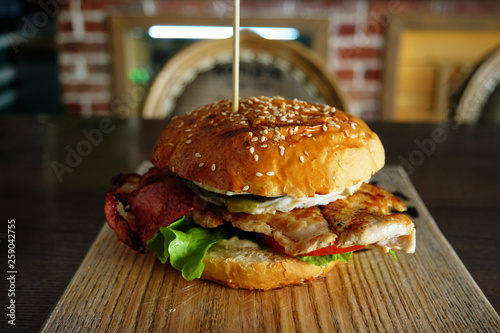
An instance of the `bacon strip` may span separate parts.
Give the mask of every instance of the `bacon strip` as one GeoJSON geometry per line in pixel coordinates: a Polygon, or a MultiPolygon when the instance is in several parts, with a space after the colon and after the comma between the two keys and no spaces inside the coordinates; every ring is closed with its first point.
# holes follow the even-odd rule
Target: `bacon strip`
{"type": "Polygon", "coordinates": [[[187,214],[195,209],[195,195],[183,182],[180,178],[166,169],[152,168],[142,177],[136,174],[114,176],[111,183],[117,187],[108,192],[104,209],[107,222],[117,235],[118,239],[133,249],[144,253],[146,249],[146,242],[154,236],[161,227],[167,226],[179,218],[187,214]],[[127,213],[124,217],[117,208],[122,204],[127,213]]]}
{"type": "Polygon", "coordinates": [[[195,194],[184,184],[180,178],[171,173],[160,175],[153,175],[155,179],[151,179],[145,182],[146,184],[134,192],[131,207],[131,212],[135,218],[139,238],[145,243],[150,239],[158,232],[160,227],[164,227],[195,209],[194,200],[195,194]]]}

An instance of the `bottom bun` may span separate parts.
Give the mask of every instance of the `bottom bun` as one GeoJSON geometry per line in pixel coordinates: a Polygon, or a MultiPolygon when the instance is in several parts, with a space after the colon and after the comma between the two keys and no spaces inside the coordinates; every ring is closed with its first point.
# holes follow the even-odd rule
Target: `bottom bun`
{"type": "Polygon", "coordinates": [[[223,285],[233,288],[264,290],[268,290],[310,282],[317,278],[321,277],[328,273],[339,261],[332,261],[324,268],[300,260],[274,251],[268,251],[257,248],[245,247],[226,246],[215,244],[208,251],[203,261],[205,267],[202,275],[202,279],[210,280],[223,285]]]}

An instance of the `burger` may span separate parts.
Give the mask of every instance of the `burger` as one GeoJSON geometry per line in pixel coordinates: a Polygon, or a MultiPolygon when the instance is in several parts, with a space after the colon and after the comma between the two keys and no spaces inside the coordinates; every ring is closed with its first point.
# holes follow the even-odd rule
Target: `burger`
{"type": "Polygon", "coordinates": [[[406,208],[402,201],[389,192],[370,183],[370,177],[384,166],[384,148],[377,135],[359,118],[330,106],[276,97],[253,97],[241,99],[235,112],[231,100],[221,100],[173,118],[161,134],[153,148],[150,168],[143,174],[122,174],[112,178],[113,188],[108,192],[105,207],[106,220],[123,243],[140,252],[154,252],[163,264],[168,262],[188,280],[201,278],[234,288],[265,290],[306,283],[325,275],[338,263],[350,261],[353,253],[367,246],[374,246],[395,257],[394,251],[413,253],[415,249],[415,226],[403,212],[406,208]]]}

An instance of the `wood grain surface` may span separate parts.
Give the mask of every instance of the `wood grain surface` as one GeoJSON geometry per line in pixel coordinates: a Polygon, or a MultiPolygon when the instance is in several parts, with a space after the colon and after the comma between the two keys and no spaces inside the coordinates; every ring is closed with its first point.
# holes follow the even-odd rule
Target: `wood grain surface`
{"type": "Polygon", "coordinates": [[[500,331],[500,318],[474,281],[450,245],[441,233],[401,167],[386,167],[373,178],[381,186],[406,198],[405,202],[417,227],[417,250],[414,255],[398,254],[399,264],[376,248],[358,252],[348,264],[338,264],[327,276],[308,285],[296,286],[268,292],[234,290],[204,281],[184,281],[180,274],[169,266],[160,264],[153,255],[137,254],[118,241],[114,233],[105,225],[64,293],[43,327],[41,332],[161,332],[296,332],[332,331],[355,332],[495,332],[500,331]]]}

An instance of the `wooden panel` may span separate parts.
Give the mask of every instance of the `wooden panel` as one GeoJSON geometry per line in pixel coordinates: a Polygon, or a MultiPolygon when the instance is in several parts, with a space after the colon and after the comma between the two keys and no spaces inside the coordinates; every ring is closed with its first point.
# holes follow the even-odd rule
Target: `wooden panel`
{"type": "Polygon", "coordinates": [[[445,120],[448,115],[449,107],[449,98],[466,78],[468,74],[477,63],[496,47],[500,44],[500,31],[437,30],[429,29],[407,29],[401,33],[401,40],[399,52],[397,75],[397,83],[395,98],[395,105],[394,120],[399,121],[414,121],[435,122],[445,120]]]}
{"type": "Polygon", "coordinates": [[[402,33],[401,56],[402,66],[411,65],[420,65],[427,66],[432,63],[437,64],[442,64],[473,63],[480,59],[493,50],[496,46],[500,45],[500,31],[483,31],[449,30],[439,31],[426,29],[418,30],[407,29],[402,33]]]}
{"type": "Polygon", "coordinates": [[[383,75],[384,86],[381,95],[381,113],[383,119],[389,121],[397,119],[396,114],[399,110],[396,105],[396,100],[399,96],[398,88],[407,84],[428,85],[429,80],[422,81],[412,80],[401,83],[400,78],[400,66],[404,68],[411,68],[415,71],[422,70],[426,67],[431,68],[435,73],[433,82],[440,87],[432,93],[422,97],[432,102],[432,109],[421,111],[416,106],[402,111],[406,114],[413,114],[408,120],[414,122],[425,121],[431,113],[434,122],[445,120],[450,110],[449,96],[472,68],[490,51],[500,44],[500,21],[494,14],[488,15],[474,13],[455,15],[445,15],[421,14],[410,14],[394,15],[391,19],[387,28],[383,75]]]}
{"type": "Polygon", "coordinates": [[[119,242],[114,234],[107,226],[103,227],[97,239],[44,326],[42,332],[66,332],[70,331],[137,332],[161,331],[184,332],[238,332],[258,331],[262,332],[323,331],[372,332],[377,331],[400,332],[430,332],[499,331],[500,318],[486,299],[438,228],[402,169],[398,167],[386,167],[373,178],[389,191],[397,191],[408,197],[405,203],[419,214],[414,220],[417,227],[417,252],[413,255],[399,254],[399,264],[376,248],[358,252],[348,264],[339,264],[324,278],[307,285],[266,292],[235,290],[204,281],[184,281],[178,272],[166,265],[161,265],[154,256],[137,254],[119,242]]]}

